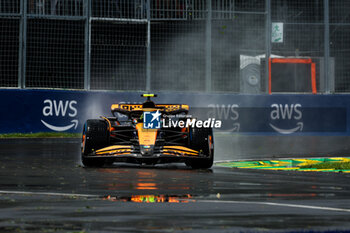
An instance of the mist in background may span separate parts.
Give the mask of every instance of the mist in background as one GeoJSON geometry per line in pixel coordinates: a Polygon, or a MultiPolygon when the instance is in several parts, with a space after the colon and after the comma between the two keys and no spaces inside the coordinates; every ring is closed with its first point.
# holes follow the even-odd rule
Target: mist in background
{"type": "Polygon", "coordinates": [[[228,20],[213,20],[211,24],[211,38],[206,38],[206,20],[187,21],[160,23],[153,23],[151,26],[151,48],[152,66],[151,64],[152,89],[157,90],[188,91],[205,91],[206,64],[207,60],[211,63],[211,80],[212,91],[219,92],[240,92],[240,55],[244,55],[257,56],[265,53],[265,49],[264,17],[260,15],[253,15],[235,14],[228,20]],[[211,57],[208,58],[207,42],[211,44],[211,57]]]}

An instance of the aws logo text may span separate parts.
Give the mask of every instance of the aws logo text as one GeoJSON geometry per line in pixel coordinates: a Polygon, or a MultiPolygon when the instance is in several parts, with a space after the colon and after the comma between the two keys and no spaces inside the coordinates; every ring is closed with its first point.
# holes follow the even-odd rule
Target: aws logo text
{"type": "Polygon", "coordinates": [[[208,117],[210,117],[218,119],[222,121],[224,125],[224,129],[228,131],[235,132],[239,132],[240,130],[240,123],[238,122],[240,117],[239,112],[239,105],[237,104],[227,104],[229,105],[221,104],[223,105],[215,104],[209,104],[208,107],[212,110],[208,112],[208,117]]]}
{"type": "Polygon", "coordinates": [[[272,109],[270,115],[271,120],[283,120],[282,122],[293,120],[300,121],[296,123],[296,127],[290,128],[289,129],[277,127],[277,126],[271,123],[269,124],[271,128],[278,132],[282,134],[290,134],[294,133],[298,131],[302,131],[303,129],[302,114],[302,110],[301,112],[302,105],[300,104],[284,104],[286,105],[278,104],[272,104],[271,107],[272,109]]]}
{"type": "MultiPolygon", "coordinates": [[[[67,101],[61,100],[53,100],[47,99],[43,101],[44,106],[42,110],[42,113],[44,117],[67,117],[74,118],[77,116],[78,112],[76,107],[77,103],[77,101],[73,100],[65,100],[67,101]]],[[[68,125],[62,126],[56,126],[48,123],[43,120],[40,121],[48,128],[54,131],[63,132],[61,131],[66,131],[72,128],[76,129],[79,123],[77,119],[72,119],[68,125]]]]}

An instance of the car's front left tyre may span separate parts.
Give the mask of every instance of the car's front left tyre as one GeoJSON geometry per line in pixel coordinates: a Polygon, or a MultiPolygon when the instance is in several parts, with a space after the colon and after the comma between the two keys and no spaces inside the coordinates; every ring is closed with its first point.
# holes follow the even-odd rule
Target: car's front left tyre
{"type": "Polygon", "coordinates": [[[213,132],[212,128],[203,128],[191,127],[189,130],[189,147],[192,149],[199,151],[203,157],[199,158],[191,159],[187,161],[186,160],[186,165],[191,167],[194,169],[207,169],[211,167],[212,167],[214,159],[214,149],[213,132]]]}

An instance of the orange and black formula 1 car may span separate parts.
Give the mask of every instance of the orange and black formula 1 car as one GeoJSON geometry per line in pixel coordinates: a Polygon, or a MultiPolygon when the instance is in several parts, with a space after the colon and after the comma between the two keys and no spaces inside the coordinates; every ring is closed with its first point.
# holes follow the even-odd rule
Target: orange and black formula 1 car
{"type": "Polygon", "coordinates": [[[193,119],[180,119],[188,113],[189,109],[189,105],[173,104],[156,104],[149,98],[157,96],[153,94],[145,94],[141,96],[148,99],[142,104],[115,104],[111,106],[111,110],[114,117],[101,117],[101,119],[91,119],[86,122],[84,126],[82,140],[82,163],[87,167],[98,167],[116,162],[121,162],[145,164],[150,165],[160,163],[183,162],[188,166],[195,168],[210,168],[213,163],[214,149],[212,128],[209,127],[205,128],[199,127],[193,123],[193,119]],[[180,124],[165,124],[173,120],[173,116],[181,118],[176,120],[180,124]]]}

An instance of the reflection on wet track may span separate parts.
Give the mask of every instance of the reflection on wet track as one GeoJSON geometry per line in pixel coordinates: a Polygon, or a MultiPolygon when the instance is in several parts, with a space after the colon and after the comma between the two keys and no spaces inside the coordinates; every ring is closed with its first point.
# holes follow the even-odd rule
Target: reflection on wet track
{"type": "Polygon", "coordinates": [[[83,168],[80,163],[79,154],[79,143],[67,141],[22,141],[21,142],[11,141],[0,142],[0,232],[24,231],[29,232],[51,231],[120,232],[160,232],[171,231],[200,232],[204,231],[211,232],[260,231],[314,229],[318,231],[350,229],[350,191],[349,174],[330,174],[266,171],[223,168],[216,167],[206,170],[192,170],[181,164],[146,166],[123,164],[116,164],[103,168],[83,168]]]}
{"type": "Polygon", "coordinates": [[[188,194],[188,195],[138,195],[133,195],[130,197],[113,197],[109,195],[106,197],[102,199],[105,200],[114,201],[131,202],[135,202],[142,203],[140,202],[151,203],[162,203],[166,202],[173,203],[183,203],[194,202],[197,200],[192,199],[192,196],[188,194]]]}

